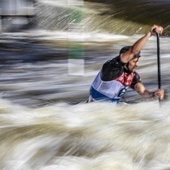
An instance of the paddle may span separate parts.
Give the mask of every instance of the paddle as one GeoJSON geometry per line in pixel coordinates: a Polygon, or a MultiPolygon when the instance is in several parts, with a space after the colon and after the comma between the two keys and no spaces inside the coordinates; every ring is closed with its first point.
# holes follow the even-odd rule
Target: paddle
{"type": "MultiPolygon", "coordinates": [[[[158,75],[158,89],[161,89],[161,73],[160,60],[160,46],[159,35],[156,31],[156,29],[155,29],[152,31],[156,34],[157,38],[157,61],[158,75]]],[[[159,97],[159,101],[160,103],[160,99],[159,97]]]]}

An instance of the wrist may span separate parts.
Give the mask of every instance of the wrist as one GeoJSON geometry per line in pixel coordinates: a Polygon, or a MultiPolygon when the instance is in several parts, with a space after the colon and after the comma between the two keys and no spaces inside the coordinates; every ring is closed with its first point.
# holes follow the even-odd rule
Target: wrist
{"type": "Polygon", "coordinates": [[[152,92],[152,96],[154,99],[155,96],[155,92],[152,92]]]}
{"type": "Polygon", "coordinates": [[[156,91],[152,92],[152,98],[154,99],[158,99],[157,93],[155,92],[156,91]]]}
{"type": "Polygon", "coordinates": [[[152,31],[150,30],[147,34],[148,37],[151,37],[152,35],[152,31]]]}

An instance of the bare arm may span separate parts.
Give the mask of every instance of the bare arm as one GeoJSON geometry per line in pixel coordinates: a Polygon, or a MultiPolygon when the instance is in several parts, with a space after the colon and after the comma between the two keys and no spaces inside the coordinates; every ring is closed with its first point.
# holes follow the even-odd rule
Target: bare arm
{"type": "Polygon", "coordinates": [[[147,99],[158,99],[163,100],[164,96],[164,90],[160,89],[159,89],[155,91],[151,91],[146,89],[144,85],[140,82],[138,82],[134,87],[136,92],[142,96],[147,99]]]}
{"type": "Polygon", "coordinates": [[[134,43],[130,49],[124,53],[122,53],[120,57],[122,62],[125,63],[129,62],[132,58],[133,60],[134,55],[140,52],[143,48],[147,42],[148,40],[151,36],[151,35],[155,35],[154,31],[153,33],[154,28],[156,32],[161,35],[163,31],[163,28],[161,26],[153,25],[148,33],[147,32],[144,36],[134,43]]]}

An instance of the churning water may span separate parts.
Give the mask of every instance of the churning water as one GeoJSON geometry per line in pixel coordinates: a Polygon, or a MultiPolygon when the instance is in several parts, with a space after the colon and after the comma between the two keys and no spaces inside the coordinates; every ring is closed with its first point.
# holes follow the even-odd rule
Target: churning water
{"type": "Polygon", "coordinates": [[[82,104],[71,106],[65,103],[58,103],[53,105],[31,109],[10,103],[9,101],[1,100],[0,116],[1,120],[1,142],[0,149],[1,153],[0,160],[0,168],[10,170],[28,170],[32,169],[45,170],[52,170],[56,169],[67,170],[86,170],[84,169],[97,170],[111,169],[120,170],[163,170],[170,168],[170,150],[169,143],[170,119],[169,102],[164,103],[160,109],[158,102],[152,102],[136,104],[132,105],[116,106],[112,104],[104,103],[98,103],[82,104]]]}
{"type": "MultiPolygon", "coordinates": [[[[160,37],[161,61],[161,69],[162,87],[166,93],[166,98],[160,107],[158,101],[145,101],[130,89],[123,100],[131,104],[116,105],[108,103],[84,103],[88,96],[88,92],[90,84],[100,68],[105,61],[116,56],[122,46],[132,44],[143,35],[136,34],[123,36],[117,33],[102,33],[97,31],[84,33],[82,38],[79,32],[58,31],[38,30],[16,33],[1,33],[0,84],[0,169],[5,170],[59,170],[110,170],[165,170],[170,169],[170,126],[169,91],[170,81],[169,64],[170,60],[169,41],[169,37],[160,37]],[[69,54],[68,41],[78,42],[83,46],[84,68],[84,74],[80,75],[69,74],[68,62],[69,54]]],[[[142,52],[142,56],[139,61],[140,66],[137,70],[140,74],[143,82],[148,89],[157,90],[157,68],[156,37],[151,37],[142,52]]]]}

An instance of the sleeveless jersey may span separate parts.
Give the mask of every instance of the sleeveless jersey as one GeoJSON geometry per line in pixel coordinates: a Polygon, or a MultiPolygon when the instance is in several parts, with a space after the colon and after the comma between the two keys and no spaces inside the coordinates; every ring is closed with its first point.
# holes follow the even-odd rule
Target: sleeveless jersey
{"type": "Polygon", "coordinates": [[[139,75],[138,76],[137,72],[133,72],[131,73],[124,69],[124,65],[126,65],[120,61],[120,57],[119,56],[115,58],[106,62],[103,66],[101,71],[99,71],[92,84],[90,90],[90,94],[93,100],[102,100],[107,101],[118,102],[120,99],[125,93],[127,91],[128,87],[130,87],[134,88],[134,86],[137,82],[141,82],[139,75]]]}

